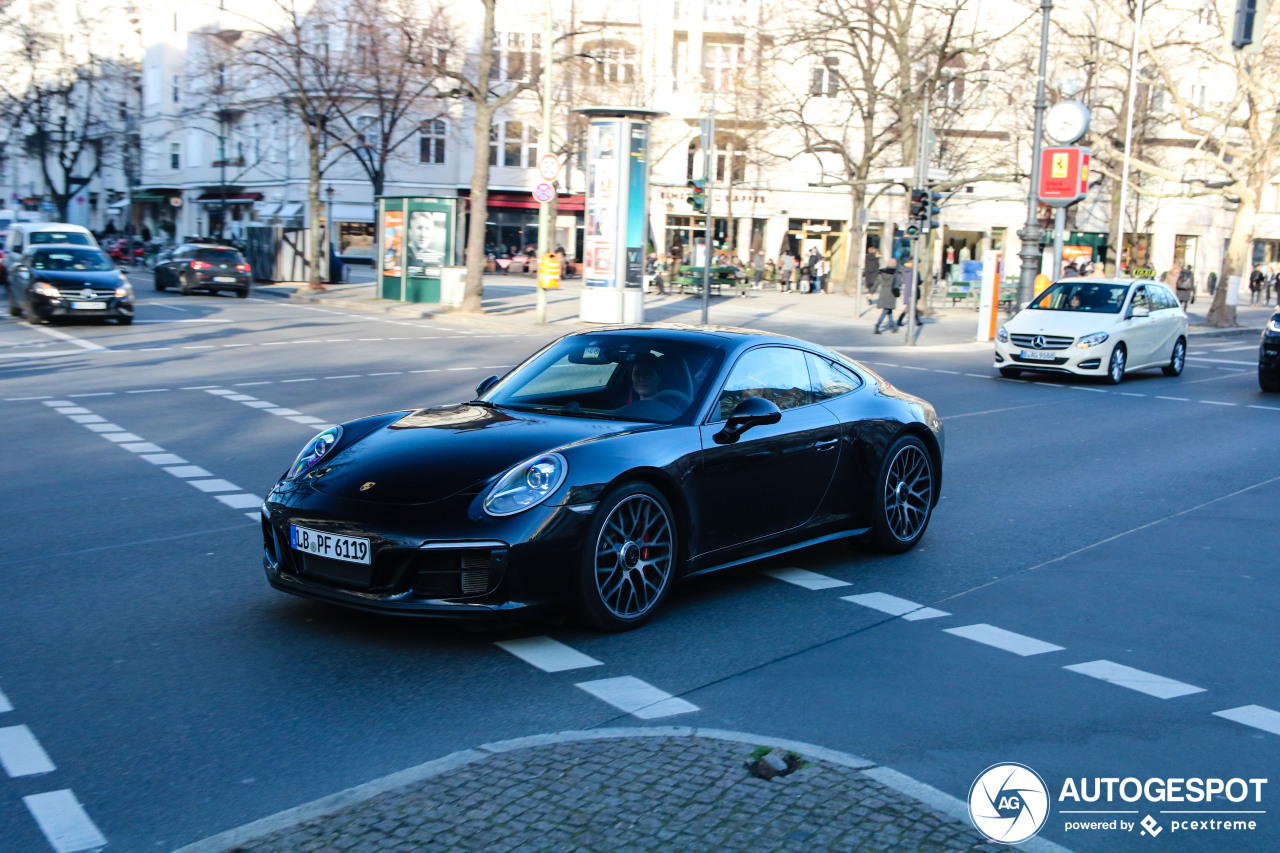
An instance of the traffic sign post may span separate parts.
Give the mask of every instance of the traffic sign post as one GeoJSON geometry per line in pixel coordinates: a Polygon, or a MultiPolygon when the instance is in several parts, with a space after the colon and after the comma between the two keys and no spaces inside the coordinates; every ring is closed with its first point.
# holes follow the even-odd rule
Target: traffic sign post
{"type": "Polygon", "coordinates": [[[544,204],[550,202],[555,195],[555,190],[552,184],[543,182],[538,184],[534,189],[532,194],[535,200],[544,204]]]}
{"type": "Polygon", "coordinates": [[[543,155],[538,162],[538,171],[541,178],[548,182],[555,180],[559,173],[560,169],[560,163],[556,155],[548,153],[543,155]]]}
{"type": "Polygon", "coordinates": [[[559,254],[552,252],[548,252],[541,257],[539,267],[539,278],[538,282],[541,289],[560,289],[562,274],[562,266],[559,254]]]}

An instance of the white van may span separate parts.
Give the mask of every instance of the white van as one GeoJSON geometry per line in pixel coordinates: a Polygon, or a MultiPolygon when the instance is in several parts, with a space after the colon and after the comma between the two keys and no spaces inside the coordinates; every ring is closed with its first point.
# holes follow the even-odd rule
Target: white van
{"type": "Polygon", "coordinates": [[[71,244],[98,247],[98,243],[91,232],[82,226],[66,223],[12,222],[4,241],[3,264],[0,268],[0,276],[7,285],[9,269],[15,259],[33,245],[42,244],[71,244]]]}

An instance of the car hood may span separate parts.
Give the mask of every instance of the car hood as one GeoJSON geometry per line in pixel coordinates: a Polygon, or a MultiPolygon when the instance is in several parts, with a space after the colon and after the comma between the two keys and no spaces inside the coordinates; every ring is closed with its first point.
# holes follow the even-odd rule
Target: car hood
{"type": "Polygon", "coordinates": [[[1118,313],[1056,311],[1033,309],[1025,309],[1004,324],[1007,332],[1021,334],[1041,334],[1077,337],[1095,332],[1108,330],[1123,320],[1123,315],[1118,313]]]}
{"type": "Polygon", "coordinates": [[[474,491],[525,459],[570,445],[641,429],[654,429],[656,425],[558,416],[543,416],[478,405],[464,404],[414,411],[369,433],[339,452],[306,478],[312,487],[331,496],[376,503],[423,504],[474,491]]]}
{"type": "Polygon", "coordinates": [[[50,283],[60,287],[86,283],[99,287],[114,287],[120,284],[121,280],[119,272],[115,269],[107,271],[71,271],[31,270],[33,280],[38,280],[50,283]]]}

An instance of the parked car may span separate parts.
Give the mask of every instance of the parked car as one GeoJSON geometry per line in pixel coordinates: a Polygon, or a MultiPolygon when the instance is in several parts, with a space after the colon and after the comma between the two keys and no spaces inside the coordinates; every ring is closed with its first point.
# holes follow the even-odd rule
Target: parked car
{"type": "Polygon", "coordinates": [[[1067,278],[1053,284],[996,332],[995,365],[1003,377],[1017,377],[1023,371],[1056,372],[1098,377],[1111,384],[1119,384],[1127,372],[1160,366],[1166,376],[1179,377],[1185,365],[1187,338],[1187,318],[1171,288],[1150,279],[1067,278]]]}
{"type": "Polygon", "coordinates": [[[1274,393],[1280,392],[1280,309],[1271,317],[1263,333],[1259,351],[1258,381],[1262,391],[1274,393]]]}
{"type": "Polygon", "coordinates": [[[54,245],[36,244],[22,254],[12,258],[11,277],[7,291],[8,309],[11,316],[26,316],[32,324],[74,318],[113,318],[122,325],[132,324],[134,314],[133,288],[108,255],[99,248],[80,245],[54,245]]]}
{"type": "Polygon", "coordinates": [[[233,292],[240,298],[248,297],[251,281],[251,268],[241,253],[233,247],[225,245],[189,243],[177,246],[167,258],[158,258],[154,270],[156,291],[163,291],[172,285],[185,295],[201,289],[214,294],[219,291],[233,292]]]}
{"type": "Polygon", "coordinates": [[[831,540],[858,538],[885,552],[904,553],[921,540],[939,495],[944,445],[942,427],[933,407],[835,352],[796,339],[746,330],[645,326],[575,332],[553,342],[504,376],[483,380],[470,403],[373,415],[326,429],[310,440],[261,505],[265,572],[272,587],[299,596],[381,613],[461,617],[568,609],[599,630],[625,630],[652,618],[676,580],[831,540]]]}
{"type": "Polygon", "coordinates": [[[18,256],[22,255],[29,247],[45,244],[83,245],[97,248],[98,244],[91,232],[80,226],[67,223],[50,223],[16,222],[11,224],[5,239],[3,262],[0,262],[0,280],[7,284],[9,277],[9,273],[18,256]]]}

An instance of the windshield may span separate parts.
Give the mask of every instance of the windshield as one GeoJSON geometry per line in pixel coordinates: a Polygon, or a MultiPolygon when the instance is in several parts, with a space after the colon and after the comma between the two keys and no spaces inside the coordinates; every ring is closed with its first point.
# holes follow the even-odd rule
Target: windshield
{"type": "Polygon", "coordinates": [[[55,271],[109,271],[114,269],[114,265],[110,258],[100,251],[92,249],[67,249],[63,250],[43,250],[34,254],[31,263],[32,269],[55,271]]]}
{"type": "Polygon", "coordinates": [[[32,231],[29,236],[29,243],[34,244],[64,244],[91,245],[90,238],[83,233],[68,231],[61,231],[43,230],[41,231],[32,231]]]}
{"type": "Polygon", "coordinates": [[[1028,306],[1033,309],[1044,310],[1102,313],[1119,313],[1127,295],[1129,285],[1101,283],[1087,280],[1078,280],[1054,283],[1028,306]]]}
{"type": "Polygon", "coordinates": [[[605,333],[597,335],[577,335],[558,341],[489,390],[481,399],[508,409],[571,416],[673,424],[689,416],[723,358],[719,350],[703,344],[633,333],[605,333]]]}
{"type": "Polygon", "coordinates": [[[227,264],[236,264],[244,262],[238,251],[227,249],[203,248],[197,250],[194,256],[196,260],[214,263],[227,264]]]}

